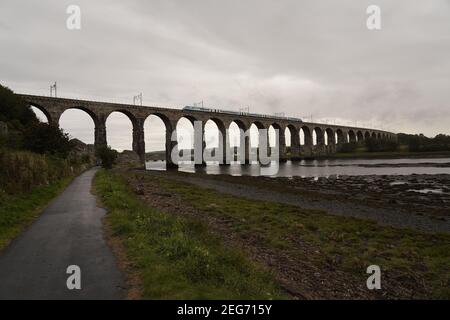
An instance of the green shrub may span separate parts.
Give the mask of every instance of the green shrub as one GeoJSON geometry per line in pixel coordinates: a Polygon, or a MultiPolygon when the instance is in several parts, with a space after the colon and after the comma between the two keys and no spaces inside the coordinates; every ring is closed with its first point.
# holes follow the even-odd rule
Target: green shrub
{"type": "Polygon", "coordinates": [[[112,150],[110,146],[101,146],[96,148],[96,156],[100,159],[102,163],[102,167],[106,169],[111,169],[115,162],[118,156],[118,152],[116,150],[112,150]]]}
{"type": "Polygon", "coordinates": [[[28,127],[24,132],[23,144],[26,149],[39,154],[50,154],[59,156],[66,159],[73,146],[70,140],[68,134],[63,132],[61,128],[44,123],[37,123],[28,127]]]}
{"type": "Polygon", "coordinates": [[[0,186],[7,194],[17,194],[27,192],[38,186],[44,186],[54,182],[73,175],[89,167],[91,163],[82,163],[79,161],[74,161],[67,159],[63,159],[54,155],[45,155],[37,154],[26,151],[13,151],[5,149],[0,149],[0,186]]]}
{"type": "Polygon", "coordinates": [[[397,141],[384,139],[367,138],[364,142],[367,148],[368,153],[369,152],[388,152],[397,151],[399,146],[397,141]]]}
{"type": "Polygon", "coordinates": [[[426,137],[423,134],[415,135],[399,133],[398,136],[399,143],[403,145],[407,145],[410,152],[429,152],[450,151],[450,136],[442,134],[437,135],[433,138],[426,137]]]}
{"type": "Polygon", "coordinates": [[[347,153],[351,153],[356,151],[358,147],[358,143],[354,142],[349,142],[351,143],[346,143],[341,146],[340,152],[347,153]]]}
{"type": "Polygon", "coordinates": [[[28,105],[21,99],[13,93],[13,91],[6,87],[0,85],[0,120],[11,124],[12,128],[19,129],[31,123],[37,123],[38,121],[37,117],[28,105]]]}

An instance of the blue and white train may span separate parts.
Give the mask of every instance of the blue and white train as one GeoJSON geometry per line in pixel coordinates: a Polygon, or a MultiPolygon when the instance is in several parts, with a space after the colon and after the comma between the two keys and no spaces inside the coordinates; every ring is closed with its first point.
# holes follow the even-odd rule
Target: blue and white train
{"type": "Polygon", "coordinates": [[[286,120],[292,121],[303,122],[300,118],[272,115],[258,114],[239,111],[233,111],[218,109],[205,108],[201,107],[193,106],[186,106],[182,109],[185,111],[193,111],[202,112],[217,113],[228,114],[233,115],[248,116],[263,118],[286,120]]]}

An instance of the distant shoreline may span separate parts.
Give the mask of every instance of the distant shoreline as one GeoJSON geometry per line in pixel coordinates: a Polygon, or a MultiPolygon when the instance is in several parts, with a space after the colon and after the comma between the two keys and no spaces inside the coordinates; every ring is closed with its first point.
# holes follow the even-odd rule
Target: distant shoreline
{"type": "MultiPolygon", "coordinates": [[[[413,158],[443,158],[450,157],[450,151],[426,152],[409,152],[399,151],[397,152],[367,152],[345,153],[337,153],[332,155],[311,157],[302,158],[301,160],[318,160],[341,159],[390,159],[413,158]]],[[[146,161],[154,161],[165,160],[165,151],[156,151],[152,152],[146,152],[146,161]]]]}
{"type": "Polygon", "coordinates": [[[400,151],[398,152],[375,152],[353,153],[338,153],[331,155],[320,157],[314,157],[318,160],[327,159],[389,159],[412,158],[443,158],[450,157],[450,151],[428,152],[404,152],[400,151]]]}

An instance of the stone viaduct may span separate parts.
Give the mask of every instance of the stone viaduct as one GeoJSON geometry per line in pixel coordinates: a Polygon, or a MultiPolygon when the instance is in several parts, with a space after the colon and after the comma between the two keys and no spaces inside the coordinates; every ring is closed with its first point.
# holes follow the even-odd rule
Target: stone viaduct
{"type": "MultiPolygon", "coordinates": [[[[164,122],[166,129],[166,157],[168,166],[173,166],[170,155],[177,142],[171,139],[173,132],[176,128],[178,121],[184,117],[193,123],[200,120],[204,131],[204,125],[209,119],[217,125],[218,130],[222,133],[222,137],[226,137],[227,131],[233,121],[245,133],[253,123],[259,129],[268,129],[272,127],[279,130],[276,139],[279,149],[281,162],[289,158],[293,160],[336,153],[345,143],[362,141],[369,138],[380,139],[396,139],[396,134],[386,131],[363,128],[306,122],[296,119],[274,117],[241,113],[242,114],[232,114],[217,112],[211,112],[131,105],[50,97],[20,94],[19,96],[29,104],[41,110],[46,116],[50,124],[59,125],[59,120],[64,111],[71,109],[77,109],[85,111],[92,119],[95,125],[95,146],[107,145],[106,126],[106,121],[109,115],[114,112],[121,112],[129,118],[133,126],[133,151],[139,155],[141,161],[145,161],[144,121],[151,115],[156,115],[164,122]],[[291,142],[289,157],[287,151],[285,133],[286,129],[290,130],[291,142]],[[304,143],[300,145],[300,129],[304,135],[304,143]],[[316,144],[313,143],[313,131],[316,136],[316,144]]],[[[249,136],[245,134],[245,150],[250,150],[249,136]]],[[[223,141],[219,141],[219,147],[229,151],[229,146],[223,141]]]]}

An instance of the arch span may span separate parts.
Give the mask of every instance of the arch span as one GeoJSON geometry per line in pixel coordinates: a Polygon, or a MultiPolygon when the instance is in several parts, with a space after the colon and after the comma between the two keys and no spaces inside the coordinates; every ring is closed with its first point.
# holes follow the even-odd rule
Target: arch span
{"type": "Polygon", "coordinates": [[[29,105],[29,106],[34,113],[35,113],[37,118],[42,122],[45,122],[50,124],[54,121],[51,120],[53,120],[49,112],[44,108],[38,105],[30,104],[29,105]],[[45,119],[42,118],[45,117],[45,119]]]}
{"type": "Polygon", "coordinates": [[[291,160],[295,160],[299,158],[300,156],[300,130],[292,124],[288,124],[290,125],[287,125],[286,130],[288,130],[290,135],[290,144],[289,153],[291,160]]]}
{"type": "Polygon", "coordinates": [[[313,130],[313,142],[314,146],[320,146],[324,145],[324,131],[319,127],[315,127],[313,130]]]}
{"type": "Polygon", "coordinates": [[[348,139],[344,133],[342,129],[340,129],[340,128],[336,130],[336,142],[341,145],[347,143],[348,139]]]}
{"type": "Polygon", "coordinates": [[[326,136],[326,139],[324,138],[325,141],[324,141],[327,146],[332,146],[336,144],[335,140],[335,136],[334,131],[330,128],[326,128],[324,132],[325,132],[326,136]]]}
{"type": "MultiPolygon", "coordinates": [[[[81,109],[77,108],[70,108],[62,112],[58,120],[58,126],[71,136],[69,137],[78,139],[87,144],[92,144],[99,145],[98,136],[98,124],[89,113],[81,109]]],[[[106,145],[106,132],[105,130],[104,143],[102,144],[106,145]]]]}
{"type": "Polygon", "coordinates": [[[105,123],[107,139],[109,145],[114,149],[120,152],[127,150],[133,150],[133,131],[136,130],[136,121],[133,122],[129,116],[123,112],[119,111],[114,111],[107,115],[105,123]]]}

